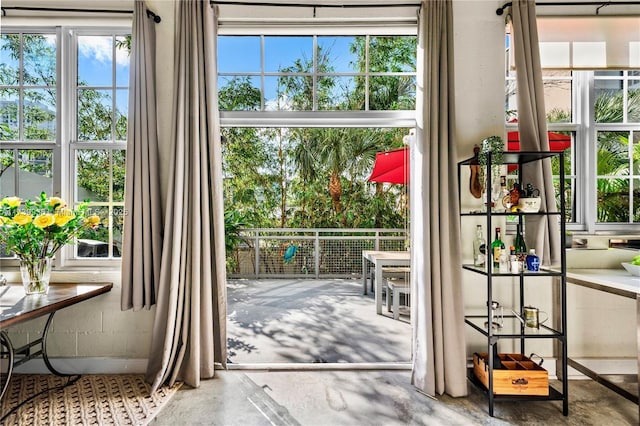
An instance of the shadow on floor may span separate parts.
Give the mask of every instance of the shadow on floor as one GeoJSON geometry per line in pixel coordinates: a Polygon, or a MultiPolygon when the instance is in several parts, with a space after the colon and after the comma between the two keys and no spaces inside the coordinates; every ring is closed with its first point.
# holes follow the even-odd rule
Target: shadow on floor
{"type": "Polygon", "coordinates": [[[227,334],[228,338],[228,362],[233,363],[351,363],[408,362],[411,356],[411,327],[406,316],[401,317],[400,321],[391,319],[391,315],[376,315],[373,295],[363,296],[361,281],[336,279],[320,280],[229,280],[227,288],[228,312],[227,334]]]}

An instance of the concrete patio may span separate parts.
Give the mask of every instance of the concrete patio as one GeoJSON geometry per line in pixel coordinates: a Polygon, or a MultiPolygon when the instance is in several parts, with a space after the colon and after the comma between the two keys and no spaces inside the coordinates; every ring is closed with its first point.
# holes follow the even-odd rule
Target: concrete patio
{"type": "Polygon", "coordinates": [[[394,363],[409,362],[411,358],[411,328],[408,315],[401,315],[400,320],[394,320],[390,315],[376,315],[373,294],[363,295],[361,281],[346,279],[262,279],[258,280],[229,280],[227,288],[228,294],[228,359],[231,364],[276,363],[394,363]]]}

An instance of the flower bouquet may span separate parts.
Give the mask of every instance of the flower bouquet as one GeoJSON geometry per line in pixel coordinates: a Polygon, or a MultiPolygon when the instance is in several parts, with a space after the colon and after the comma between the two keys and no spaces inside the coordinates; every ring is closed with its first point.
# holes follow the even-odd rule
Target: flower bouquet
{"type": "Polygon", "coordinates": [[[55,197],[48,198],[43,191],[38,199],[25,201],[17,197],[5,197],[0,202],[0,241],[6,246],[6,250],[16,255],[20,262],[21,275],[26,294],[47,293],[51,268],[51,260],[57,251],[66,244],[71,243],[87,228],[96,228],[100,223],[100,217],[87,214],[88,203],[80,203],[76,209],[68,208],[66,203],[61,198],[55,197]]]}

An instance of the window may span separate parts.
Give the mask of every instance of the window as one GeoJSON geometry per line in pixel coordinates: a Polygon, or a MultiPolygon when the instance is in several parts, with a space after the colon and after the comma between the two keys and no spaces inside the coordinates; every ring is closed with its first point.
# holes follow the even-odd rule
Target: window
{"type": "Polygon", "coordinates": [[[268,35],[226,36],[218,36],[218,60],[220,92],[246,93],[246,102],[220,105],[222,110],[297,111],[367,111],[414,110],[415,106],[416,36],[338,35],[314,35],[272,36],[268,35]]]}
{"type": "MultiPolygon", "coordinates": [[[[554,138],[571,138],[570,148],[565,150],[565,168],[568,190],[566,194],[568,230],[602,231],[627,231],[640,229],[640,71],[604,69],[579,70],[575,69],[543,69],[546,110],[550,141],[550,150],[554,150],[554,138]]],[[[511,55],[507,55],[506,88],[506,126],[508,130],[516,130],[517,112],[517,94],[515,88],[516,72],[509,65],[511,55]]],[[[556,174],[559,169],[557,163],[553,169],[556,174]]],[[[510,39],[507,35],[507,48],[510,39]]]]}
{"type": "MultiPolygon", "coordinates": [[[[388,27],[383,34],[376,33],[377,27],[359,34],[351,34],[332,29],[294,29],[298,33],[285,35],[251,34],[251,30],[235,28],[218,36],[219,99],[223,140],[223,170],[226,219],[244,228],[260,227],[305,228],[397,228],[407,224],[406,187],[397,185],[386,188],[367,182],[376,152],[401,147],[408,127],[415,127],[417,27],[413,24],[392,34],[388,27]]],[[[236,258],[229,263],[237,266],[236,258]]]]}
{"type": "Polygon", "coordinates": [[[91,212],[102,217],[101,226],[96,230],[88,230],[80,236],[76,245],[60,252],[58,261],[61,265],[64,260],[94,258],[112,259],[120,257],[124,199],[124,180],[129,73],[130,30],[62,28],[38,31],[4,28],[0,40],[0,163],[0,189],[3,196],[16,194],[24,199],[33,199],[43,192],[59,195],[70,203],[76,204],[90,199],[91,212]]]}

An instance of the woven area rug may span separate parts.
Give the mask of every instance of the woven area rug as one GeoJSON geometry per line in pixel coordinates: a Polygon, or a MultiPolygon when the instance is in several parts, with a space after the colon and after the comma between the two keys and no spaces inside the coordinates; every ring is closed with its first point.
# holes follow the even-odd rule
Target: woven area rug
{"type": "MultiPolygon", "coordinates": [[[[128,375],[84,375],[76,382],[67,387],[46,392],[23,405],[16,411],[0,422],[3,425],[145,425],[153,419],[179,388],[179,383],[172,387],[162,387],[153,396],[149,395],[150,386],[145,382],[142,374],[128,375]]],[[[67,383],[68,378],[39,374],[22,374],[12,376],[10,385],[0,404],[0,419],[14,407],[31,396],[47,389],[53,389],[67,383]]]]}

